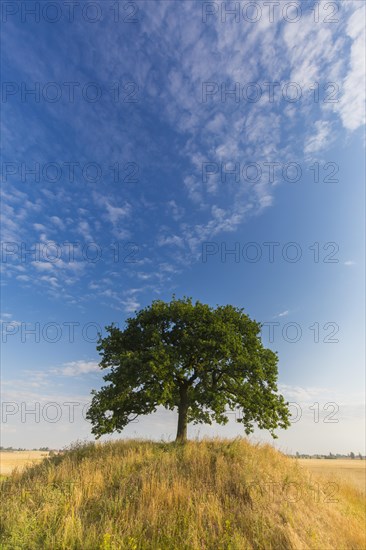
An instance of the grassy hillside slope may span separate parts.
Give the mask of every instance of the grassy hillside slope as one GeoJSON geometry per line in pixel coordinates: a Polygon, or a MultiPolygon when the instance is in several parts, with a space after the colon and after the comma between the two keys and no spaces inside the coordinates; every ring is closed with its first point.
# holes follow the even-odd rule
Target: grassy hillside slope
{"type": "Polygon", "coordinates": [[[295,460],[286,457],[268,445],[254,446],[241,439],[232,441],[220,440],[192,441],[183,446],[172,443],[157,443],[133,440],[96,444],[79,445],[62,455],[47,459],[40,464],[26,469],[23,473],[13,473],[2,485],[3,500],[1,530],[1,549],[53,549],[107,550],[128,549],[196,550],[295,549],[364,549],[366,545],[364,525],[365,513],[365,498],[359,491],[345,484],[323,483],[301,468],[295,460]]]}

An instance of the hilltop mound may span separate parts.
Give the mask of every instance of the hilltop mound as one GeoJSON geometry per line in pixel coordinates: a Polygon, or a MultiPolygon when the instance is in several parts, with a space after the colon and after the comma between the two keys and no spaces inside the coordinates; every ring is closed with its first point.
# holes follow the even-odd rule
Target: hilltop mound
{"type": "Polygon", "coordinates": [[[28,468],[22,473],[15,473],[2,484],[3,500],[1,538],[3,550],[24,549],[30,550],[49,549],[111,550],[124,549],[198,550],[293,549],[365,549],[364,514],[364,497],[351,487],[316,481],[293,460],[281,454],[269,445],[255,446],[242,439],[230,440],[189,441],[186,445],[132,440],[95,444],[77,445],[62,455],[46,459],[41,464],[28,468]]]}

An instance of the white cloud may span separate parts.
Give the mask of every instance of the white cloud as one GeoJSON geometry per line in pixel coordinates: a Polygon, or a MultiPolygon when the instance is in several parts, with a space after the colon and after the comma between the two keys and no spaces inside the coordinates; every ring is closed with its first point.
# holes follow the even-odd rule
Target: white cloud
{"type": "Polygon", "coordinates": [[[63,230],[65,227],[65,225],[61,218],[57,216],[51,216],[50,220],[58,229],[63,230]]]}
{"type": "Polygon", "coordinates": [[[91,229],[89,224],[87,220],[82,220],[78,222],[77,231],[83,236],[86,241],[90,242],[94,241],[91,235],[91,229]]]}
{"type": "Polygon", "coordinates": [[[42,224],[38,223],[34,223],[33,225],[34,229],[36,229],[38,231],[45,231],[46,229],[46,227],[42,224]]]}
{"type": "Polygon", "coordinates": [[[16,276],[16,279],[20,281],[27,282],[33,279],[30,279],[32,278],[26,275],[20,275],[16,276]]]}
{"type": "Polygon", "coordinates": [[[131,212],[131,205],[127,203],[125,203],[123,207],[119,207],[113,206],[107,201],[105,201],[105,205],[107,210],[109,219],[112,223],[113,225],[117,224],[120,219],[123,219],[129,216],[131,212]]]}
{"type": "Polygon", "coordinates": [[[50,262],[42,261],[34,261],[30,263],[38,270],[43,271],[52,271],[54,268],[54,264],[50,262]]]}
{"type": "Polygon", "coordinates": [[[147,280],[151,278],[152,278],[152,274],[144,272],[137,272],[136,274],[137,278],[141,279],[142,280],[147,280]]]}
{"type": "Polygon", "coordinates": [[[314,123],[315,129],[315,133],[307,137],[304,149],[305,153],[315,153],[327,147],[332,139],[331,126],[329,122],[320,120],[314,123]]]}
{"type": "Polygon", "coordinates": [[[181,219],[184,215],[186,210],[182,207],[178,206],[178,205],[175,200],[171,200],[167,202],[168,209],[171,213],[174,220],[177,221],[181,219]]]}
{"type": "Polygon", "coordinates": [[[51,285],[52,287],[57,288],[60,286],[56,277],[48,276],[44,276],[40,277],[40,280],[45,281],[51,285]]]}
{"type": "Polygon", "coordinates": [[[60,367],[55,369],[51,369],[51,373],[65,376],[69,376],[71,377],[86,374],[98,372],[101,370],[97,362],[93,361],[89,361],[77,360],[79,361],[66,362],[60,367]]]}
{"type": "Polygon", "coordinates": [[[158,247],[159,246],[163,246],[170,245],[174,246],[183,247],[184,246],[184,242],[182,238],[176,235],[169,235],[167,236],[159,236],[157,240],[158,247]]]}
{"type": "Polygon", "coordinates": [[[193,202],[198,203],[202,203],[202,199],[201,188],[200,182],[192,176],[186,176],[183,181],[186,188],[188,192],[189,197],[193,202]]]}
{"type": "Polygon", "coordinates": [[[122,303],[124,307],[125,312],[130,313],[132,313],[139,309],[140,305],[140,304],[134,297],[130,296],[131,297],[128,297],[124,300],[122,300],[122,303]]]}
{"type": "Polygon", "coordinates": [[[352,39],[349,68],[346,76],[343,81],[342,91],[343,91],[340,101],[335,107],[341,117],[343,125],[350,130],[355,130],[365,123],[365,91],[366,87],[365,74],[365,4],[353,12],[348,21],[346,32],[348,36],[352,39]]]}
{"type": "Polygon", "coordinates": [[[333,68],[334,62],[339,60],[339,50],[343,50],[343,40],[337,36],[335,26],[314,23],[314,16],[310,12],[309,15],[305,15],[297,22],[284,25],[283,36],[285,44],[287,47],[287,56],[291,72],[291,76],[290,80],[299,84],[306,91],[316,82],[321,81],[325,68],[327,72],[329,67],[333,68]]]}

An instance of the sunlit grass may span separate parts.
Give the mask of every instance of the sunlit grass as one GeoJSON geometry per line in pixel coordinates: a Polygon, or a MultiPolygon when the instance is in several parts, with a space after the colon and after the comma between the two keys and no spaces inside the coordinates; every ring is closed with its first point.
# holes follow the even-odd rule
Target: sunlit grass
{"type": "Polygon", "coordinates": [[[238,550],[253,549],[279,550],[284,549],[364,549],[366,545],[364,525],[365,513],[365,497],[350,485],[338,483],[335,492],[330,480],[313,477],[294,460],[286,457],[268,445],[255,446],[241,439],[190,441],[184,445],[133,440],[77,446],[63,455],[50,458],[20,473],[14,473],[2,482],[3,501],[1,531],[2,549],[81,549],[85,550],[150,549],[216,549],[238,550]]]}

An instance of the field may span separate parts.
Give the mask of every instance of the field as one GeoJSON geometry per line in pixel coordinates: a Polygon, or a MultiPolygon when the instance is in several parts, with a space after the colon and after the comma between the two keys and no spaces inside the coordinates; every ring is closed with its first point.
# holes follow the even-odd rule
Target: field
{"type": "Polygon", "coordinates": [[[7,505],[1,508],[0,547],[4,550],[150,550],[292,550],[309,549],[362,550],[366,547],[365,528],[365,496],[351,484],[342,480],[330,496],[326,480],[322,481],[297,461],[282,454],[269,445],[252,445],[244,439],[228,440],[189,441],[186,445],[133,440],[96,444],[78,445],[61,455],[51,457],[39,464],[11,474],[0,485],[3,498],[7,505]]]}
{"type": "Polygon", "coordinates": [[[353,485],[362,492],[366,494],[366,460],[350,459],[299,459],[298,462],[304,467],[314,474],[335,482],[347,482],[353,485]]]}
{"type": "Polygon", "coordinates": [[[5,476],[9,475],[15,468],[22,470],[24,469],[26,465],[37,463],[41,461],[48,456],[49,452],[39,451],[0,451],[0,475],[5,476]]]}

